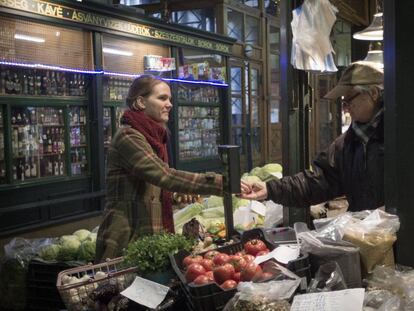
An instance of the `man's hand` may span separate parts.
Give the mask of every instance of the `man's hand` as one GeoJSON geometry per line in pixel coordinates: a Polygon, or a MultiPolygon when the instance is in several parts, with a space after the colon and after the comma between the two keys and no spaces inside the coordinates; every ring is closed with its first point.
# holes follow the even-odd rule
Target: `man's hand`
{"type": "Polygon", "coordinates": [[[244,189],[248,190],[244,192],[242,188],[242,192],[240,196],[243,199],[254,200],[258,200],[260,201],[266,199],[268,194],[267,191],[266,183],[264,182],[255,182],[257,183],[250,184],[249,187],[245,187],[244,189]]]}

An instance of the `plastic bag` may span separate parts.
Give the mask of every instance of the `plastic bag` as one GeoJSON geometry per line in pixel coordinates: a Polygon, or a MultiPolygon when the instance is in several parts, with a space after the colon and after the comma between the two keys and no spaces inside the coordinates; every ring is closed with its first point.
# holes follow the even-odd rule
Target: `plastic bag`
{"type": "Polygon", "coordinates": [[[298,278],[293,280],[271,281],[263,283],[243,282],[239,283],[237,288],[239,292],[227,303],[223,311],[267,311],[286,311],[290,310],[290,304],[286,301],[291,298],[302,280],[298,278]]]}
{"type": "Polygon", "coordinates": [[[379,289],[381,290],[373,290],[365,292],[364,301],[364,311],[398,311],[403,310],[401,304],[401,299],[387,290],[379,289]]]}
{"type": "Polygon", "coordinates": [[[309,257],[311,265],[312,273],[315,273],[320,266],[330,261],[337,262],[341,269],[346,283],[349,288],[361,287],[361,276],[360,261],[359,248],[349,242],[343,241],[336,241],[324,238],[317,237],[315,232],[309,231],[298,233],[298,236],[301,241],[301,253],[309,253],[309,257]]]}
{"type": "Polygon", "coordinates": [[[336,19],[337,8],[330,3],[329,0],[305,0],[302,5],[292,12],[293,17],[291,22],[292,34],[292,40],[291,63],[296,69],[335,72],[337,71],[332,54],[333,50],[329,36],[336,19]]]}
{"type": "Polygon", "coordinates": [[[347,289],[347,286],[345,282],[344,277],[341,270],[339,266],[336,262],[331,261],[325,264],[321,265],[315,275],[315,278],[311,280],[307,293],[311,293],[327,291],[331,291],[347,289]]]}
{"type": "Polygon", "coordinates": [[[270,200],[265,202],[264,203],[266,207],[266,211],[264,223],[264,228],[272,228],[277,226],[283,223],[283,206],[279,204],[274,203],[274,202],[270,200]]]}
{"type": "Polygon", "coordinates": [[[353,218],[355,221],[347,224],[343,238],[345,240],[357,245],[360,249],[363,273],[371,273],[376,265],[384,265],[394,267],[394,256],[392,246],[397,238],[395,233],[398,231],[400,224],[398,216],[386,213],[380,209],[373,210],[375,211],[370,211],[368,216],[361,220],[353,218]]]}

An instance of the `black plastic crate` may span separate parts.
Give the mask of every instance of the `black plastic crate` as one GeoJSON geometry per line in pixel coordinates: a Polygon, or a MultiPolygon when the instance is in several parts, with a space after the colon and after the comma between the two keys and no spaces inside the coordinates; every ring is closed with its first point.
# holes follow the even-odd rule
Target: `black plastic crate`
{"type": "MultiPolygon", "coordinates": [[[[187,299],[187,305],[192,310],[199,311],[218,311],[223,309],[226,304],[234,295],[237,291],[236,289],[224,290],[214,283],[203,285],[198,285],[188,284],[183,273],[184,269],[183,263],[183,259],[191,253],[181,249],[177,254],[170,255],[171,264],[173,268],[183,285],[183,292],[187,299]]],[[[243,250],[243,244],[252,239],[261,239],[271,251],[272,250],[279,245],[267,240],[266,236],[263,230],[259,228],[243,232],[241,236],[240,241],[217,249],[218,251],[229,254],[234,254],[243,250]]],[[[288,263],[287,268],[302,278],[301,290],[306,289],[306,285],[310,280],[310,268],[308,254],[301,254],[301,257],[288,263]]],[[[205,252],[200,254],[205,255],[205,252]]]]}
{"type": "Polygon", "coordinates": [[[80,262],[46,262],[34,259],[29,262],[27,276],[27,310],[38,311],[50,311],[66,309],[64,304],[57,289],[56,284],[57,277],[60,271],[61,271],[84,264],[80,262]]]}

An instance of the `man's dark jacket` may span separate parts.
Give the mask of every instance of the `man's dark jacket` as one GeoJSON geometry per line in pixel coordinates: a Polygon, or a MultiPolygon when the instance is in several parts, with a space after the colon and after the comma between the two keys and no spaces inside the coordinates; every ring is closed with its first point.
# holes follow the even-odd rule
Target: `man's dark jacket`
{"type": "Polygon", "coordinates": [[[350,125],[348,130],[334,141],[326,151],[320,153],[314,161],[311,169],[292,176],[288,176],[278,180],[267,182],[268,198],[277,203],[288,206],[303,207],[321,203],[345,195],[349,203],[349,211],[358,211],[366,209],[374,209],[384,205],[384,129],[382,119],[365,147],[350,125]]]}

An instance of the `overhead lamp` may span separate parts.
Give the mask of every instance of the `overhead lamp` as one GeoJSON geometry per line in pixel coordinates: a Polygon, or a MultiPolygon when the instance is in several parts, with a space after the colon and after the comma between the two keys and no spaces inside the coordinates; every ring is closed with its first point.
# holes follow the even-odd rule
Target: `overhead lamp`
{"type": "Polygon", "coordinates": [[[14,36],[15,39],[28,41],[33,42],[40,43],[44,43],[45,41],[45,39],[40,37],[36,37],[22,34],[17,34],[17,32],[14,36]]]}
{"type": "Polygon", "coordinates": [[[371,44],[370,42],[369,50],[364,60],[372,63],[377,67],[380,69],[384,68],[383,60],[383,56],[382,43],[380,42],[372,42],[371,44]]]}
{"type": "Polygon", "coordinates": [[[353,34],[353,38],[359,40],[383,41],[383,14],[384,13],[380,12],[375,14],[374,13],[373,19],[370,25],[366,28],[361,31],[357,32],[353,34]]]}
{"type": "Polygon", "coordinates": [[[104,47],[103,50],[104,53],[117,55],[126,56],[132,56],[133,54],[132,52],[128,51],[121,50],[110,48],[108,48],[104,47]]]}

